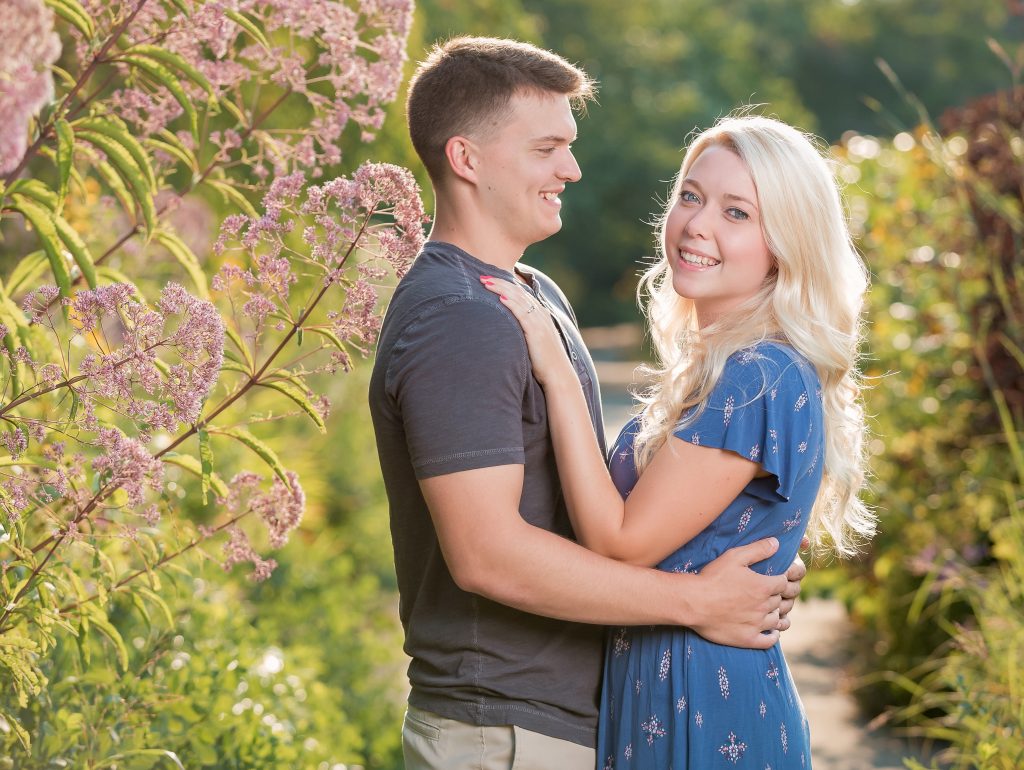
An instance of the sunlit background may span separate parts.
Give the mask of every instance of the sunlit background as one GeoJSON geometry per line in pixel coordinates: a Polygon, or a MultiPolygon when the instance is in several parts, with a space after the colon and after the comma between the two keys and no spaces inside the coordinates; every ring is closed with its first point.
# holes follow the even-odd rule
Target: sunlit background
{"type": "MultiPolygon", "coordinates": [[[[408,48],[407,76],[434,41],[458,34],[508,36],[548,47],[583,67],[600,82],[599,99],[579,120],[575,152],[584,176],[564,193],[563,231],[528,251],[526,260],[556,278],[571,300],[598,365],[610,435],[629,414],[635,365],[649,356],[634,296],[638,272],[655,251],[651,227],[691,132],[738,108],[751,106],[816,134],[831,147],[855,236],[872,276],[862,364],[870,423],[871,501],[881,517],[880,532],[861,557],[845,563],[815,558],[784,644],[807,705],[817,770],[920,767],[960,757],[952,767],[1024,768],[1024,461],[1019,428],[1024,422],[1024,138],[1024,91],[1024,4],[1013,0],[474,0],[419,0],[408,48]]],[[[274,557],[279,566],[263,584],[221,570],[215,553],[167,572],[161,587],[168,622],[118,605],[109,616],[128,646],[138,676],[121,675],[107,646],[95,644],[85,678],[74,673],[90,653],[69,643],[49,663],[52,686],[39,685],[48,724],[35,748],[56,757],[94,726],[108,742],[175,747],[191,767],[223,767],[223,756],[250,756],[240,767],[396,770],[401,767],[400,728],[407,687],[386,503],[365,401],[372,350],[349,373],[324,379],[333,407],[323,436],[308,420],[276,421],[272,406],[253,398],[256,429],[300,476],[309,504],[300,528],[274,557]]],[[[205,191],[182,199],[169,218],[210,275],[220,266],[212,248],[222,218],[236,210],[230,197],[205,191]]],[[[350,173],[366,158],[412,168],[431,208],[427,179],[406,138],[400,94],[375,141],[363,145],[346,133],[340,173],[350,173]]],[[[165,492],[180,503],[183,521],[206,524],[212,515],[189,472],[168,465],[165,492]]],[[[90,177],[86,205],[69,200],[64,215],[85,233],[112,229],[115,215],[90,177]]],[[[107,264],[158,285],[182,272],[171,260],[149,263],[131,242],[107,264]]],[[[7,218],[0,243],[0,272],[6,282],[32,239],[7,218]]],[[[271,128],[302,124],[310,115],[298,107],[271,120],[271,128]]],[[[124,767],[172,767],[160,757],[141,754],[124,767]]],[[[224,448],[216,460],[230,466],[244,450],[224,448]]],[[[165,519],[167,537],[188,536],[165,519]]]]}

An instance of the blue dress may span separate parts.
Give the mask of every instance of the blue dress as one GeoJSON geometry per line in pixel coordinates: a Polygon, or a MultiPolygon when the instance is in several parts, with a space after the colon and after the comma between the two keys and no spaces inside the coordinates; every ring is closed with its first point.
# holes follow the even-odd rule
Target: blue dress
{"type": "MultiPolygon", "coordinates": [[[[808,725],[779,644],[767,650],[742,649],[715,644],[684,628],[651,626],[611,629],[606,653],[597,752],[599,769],[708,770],[715,768],[749,768],[753,770],[805,769],[811,766],[808,725]]],[[[763,574],[783,574],[794,560],[821,482],[824,446],[820,383],[812,366],[791,347],[766,341],[731,356],[701,415],[673,435],[694,444],[727,449],[760,463],[771,476],[755,479],[707,528],[657,565],[663,571],[696,573],[729,548],[774,535],[781,543],[776,555],[752,567],[763,574]]],[[[638,425],[635,419],[626,425],[612,449],[610,464],[613,480],[625,499],[637,481],[632,448],[638,425]]]]}

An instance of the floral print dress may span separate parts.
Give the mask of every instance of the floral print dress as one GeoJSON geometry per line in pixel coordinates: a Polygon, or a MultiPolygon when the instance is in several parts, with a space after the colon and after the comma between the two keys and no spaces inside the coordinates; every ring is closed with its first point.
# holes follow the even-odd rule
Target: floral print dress
{"type": "MultiPolygon", "coordinates": [[[[740,649],[711,643],[686,628],[652,626],[611,629],[606,653],[598,741],[598,769],[710,770],[714,768],[749,768],[753,770],[784,770],[811,767],[807,720],[779,644],[767,650],[740,649]]],[[[730,450],[759,463],[771,476],[754,479],[714,522],[657,566],[664,571],[696,573],[729,548],[774,535],[781,543],[776,555],[752,567],[763,574],[783,574],[796,556],[821,481],[824,452],[820,384],[813,367],[792,348],[780,343],[764,342],[731,356],[702,413],[674,435],[694,444],[730,450]]],[[[635,419],[626,425],[610,453],[612,478],[625,498],[637,481],[632,448],[638,425],[635,419]]]]}

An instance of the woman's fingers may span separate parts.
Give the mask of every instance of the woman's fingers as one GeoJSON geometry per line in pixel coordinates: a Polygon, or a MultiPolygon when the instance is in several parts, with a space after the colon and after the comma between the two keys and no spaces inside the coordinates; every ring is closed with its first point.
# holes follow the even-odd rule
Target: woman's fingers
{"type": "Polygon", "coordinates": [[[487,276],[480,276],[481,283],[489,290],[499,296],[503,304],[510,309],[522,325],[531,319],[527,317],[537,310],[537,301],[526,290],[514,283],[504,279],[487,276]]]}

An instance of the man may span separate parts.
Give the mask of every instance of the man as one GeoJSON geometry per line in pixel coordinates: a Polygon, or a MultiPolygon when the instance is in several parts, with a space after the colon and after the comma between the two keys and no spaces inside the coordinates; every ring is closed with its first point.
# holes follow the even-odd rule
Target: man
{"type": "Polygon", "coordinates": [[[604,625],[668,624],[689,626],[712,640],[739,646],[769,647],[788,623],[784,616],[799,588],[803,565],[794,565],[790,578],[760,576],[747,567],[773,553],[778,543],[763,541],[728,552],[698,575],[671,574],[610,561],[576,545],[561,497],[542,389],[532,376],[524,338],[517,322],[478,281],[483,274],[520,280],[535,296],[538,311],[554,316],[588,399],[594,430],[604,436],[594,369],[565,298],[549,278],[518,263],[525,249],[560,230],[560,194],[581,175],[570,148],[577,131],[572,109],[592,96],[589,76],[556,55],[521,42],[461,37],[435,49],[414,75],[406,105],[411,138],[430,175],[437,203],[431,238],[396,291],[384,320],[370,390],[370,404],[389,502],[411,690],[403,735],[407,769],[577,768],[593,769],[604,625]]]}

